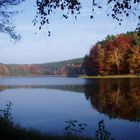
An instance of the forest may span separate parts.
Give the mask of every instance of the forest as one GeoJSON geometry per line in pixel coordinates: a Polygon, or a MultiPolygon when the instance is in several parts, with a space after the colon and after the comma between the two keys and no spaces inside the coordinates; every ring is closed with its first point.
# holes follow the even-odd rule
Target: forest
{"type": "Polygon", "coordinates": [[[65,61],[55,62],[40,64],[23,64],[25,65],[19,64],[8,64],[10,65],[2,64],[1,62],[0,67],[0,76],[24,76],[41,75],[53,75],[70,76],[77,76],[82,73],[82,68],[81,66],[83,62],[83,58],[76,58],[78,59],[73,59],[65,61]]]}
{"type": "Polygon", "coordinates": [[[108,36],[105,39],[105,40],[97,42],[94,46],[92,46],[90,50],[88,55],[85,56],[83,65],[87,75],[108,75],[133,74],[131,75],[140,73],[140,36],[139,32],[128,32],[125,34],[114,35],[108,36]]]}
{"type": "Polygon", "coordinates": [[[27,64],[23,65],[19,64],[11,64],[7,65],[1,63],[0,66],[0,76],[19,76],[40,75],[51,75],[72,76],[78,76],[83,74],[90,75],[114,75],[129,74],[133,75],[138,74],[140,73],[140,36],[139,32],[127,32],[126,34],[112,35],[108,35],[103,41],[99,41],[94,45],[90,48],[89,54],[82,58],[73,59],[65,61],[55,62],[40,64],[27,64]]]}

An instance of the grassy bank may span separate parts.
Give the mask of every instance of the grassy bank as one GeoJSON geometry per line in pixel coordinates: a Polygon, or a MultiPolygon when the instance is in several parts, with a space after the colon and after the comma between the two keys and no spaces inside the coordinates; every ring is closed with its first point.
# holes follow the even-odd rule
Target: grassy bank
{"type": "Polygon", "coordinates": [[[111,78],[140,78],[140,75],[114,75],[100,76],[91,76],[83,75],[78,76],[81,78],[93,79],[97,79],[106,78],[104,79],[111,78]]]}

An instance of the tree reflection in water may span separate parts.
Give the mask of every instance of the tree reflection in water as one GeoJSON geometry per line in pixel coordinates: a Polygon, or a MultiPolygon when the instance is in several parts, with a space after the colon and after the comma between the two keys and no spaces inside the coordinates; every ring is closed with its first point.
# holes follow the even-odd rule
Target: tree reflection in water
{"type": "Polygon", "coordinates": [[[136,121],[139,122],[140,120],[140,84],[139,79],[99,79],[95,80],[91,80],[91,85],[85,87],[85,95],[86,97],[90,102],[94,109],[95,108],[100,112],[105,114],[111,118],[117,118],[124,119],[132,121],[136,121]]]}

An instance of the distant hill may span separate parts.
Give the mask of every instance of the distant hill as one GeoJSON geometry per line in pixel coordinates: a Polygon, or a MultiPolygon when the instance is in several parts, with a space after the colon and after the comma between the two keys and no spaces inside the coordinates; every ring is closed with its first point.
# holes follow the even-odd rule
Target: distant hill
{"type": "Polygon", "coordinates": [[[22,76],[39,75],[53,75],[70,76],[77,76],[81,74],[82,74],[83,70],[82,71],[82,66],[84,59],[85,58],[75,58],[77,59],[66,60],[58,62],[54,62],[39,64],[10,64],[8,65],[0,63],[0,76],[22,76]]]}

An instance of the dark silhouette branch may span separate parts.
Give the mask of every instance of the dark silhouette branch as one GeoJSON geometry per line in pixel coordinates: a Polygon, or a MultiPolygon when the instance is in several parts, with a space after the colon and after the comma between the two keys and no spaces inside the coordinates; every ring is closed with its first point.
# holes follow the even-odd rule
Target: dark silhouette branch
{"type": "Polygon", "coordinates": [[[16,31],[13,19],[14,18],[12,17],[18,13],[18,11],[9,11],[9,8],[13,7],[11,6],[16,6],[20,4],[20,3],[24,1],[25,0],[1,0],[0,3],[0,31],[1,33],[5,33],[9,35],[11,39],[15,40],[19,40],[21,37],[16,31]]]}
{"type": "MultiPolygon", "coordinates": [[[[140,27],[140,0],[107,0],[102,1],[98,0],[91,0],[91,4],[92,8],[91,9],[92,13],[93,14],[89,13],[89,17],[91,20],[94,16],[94,12],[98,9],[102,10],[103,7],[107,7],[109,11],[109,13],[107,13],[107,16],[111,16],[113,19],[117,21],[120,26],[124,20],[131,17],[135,16],[138,20],[137,29],[139,29],[140,27]]],[[[37,8],[37,15],[34,21],[34,25],[39,24],[39,29],[41,29],[43,25],[48,24],[50,23],[49,18],[50,15],[54,13],[59,11],[63,11],[62,14],[63,17],[67,19],[69,16],[70,15],[74,15],[75,18],[75,20],[80,13],[82,7],[81,0],[36,0],[37,8]]]]}

